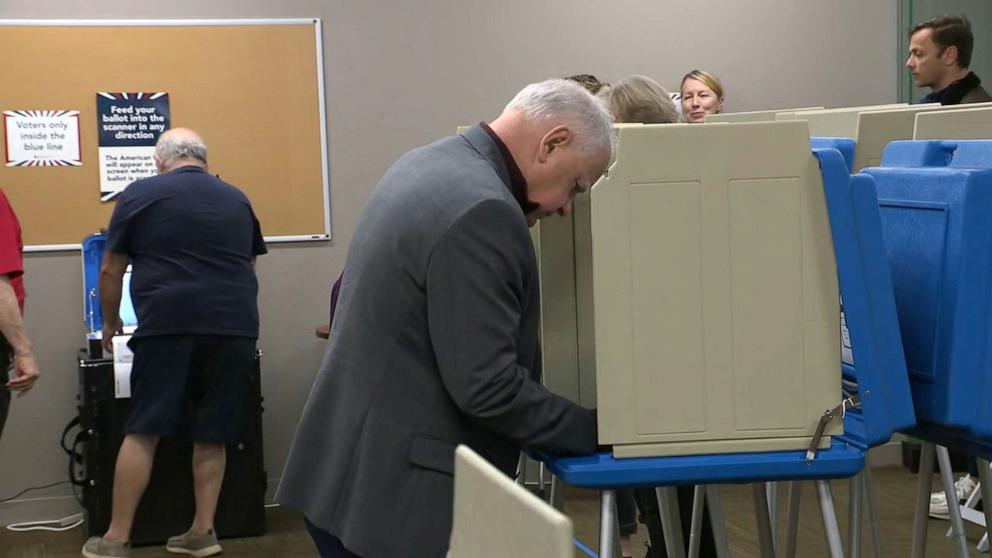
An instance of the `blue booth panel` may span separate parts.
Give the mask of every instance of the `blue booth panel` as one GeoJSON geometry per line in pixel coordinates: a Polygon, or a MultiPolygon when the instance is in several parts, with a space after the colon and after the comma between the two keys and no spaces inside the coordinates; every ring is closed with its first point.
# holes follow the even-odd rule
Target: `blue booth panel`
{"type": "Polygon", "coordinates": [[[992,141],[896,141],[887,146],[880,166],[863,171],[875,179],[883,227],[883,235],[891,268],[903,342],[917,418],[926,428],[969,430],[981,436],[992,436],[992,416],[983,410],[992,392],[992,382],[985,380],[992,371],[989,352],[992,329],[992,219],[992,141]]]}
{"type": "Polygon", "coordinates": [[[871,177],[861,174],[849,176],[846,167],[837,163],[838,151],[833,149],[814,149],[814,154],[819,158],[833,237],[845,317],[855,361],[855,367],[843,366],[844,372],[855,377],[861,401],[861,407],[854,411],[855,420],[860,422],[856,431],[848,432],[849,421],[845,421],[845,435],[852,444],[867,449],[887,442],[893,433],[913,426],[916,422],[900,331],[892,279],[885,251],[880,213],[878,208],[874,182],[871,177]]]}
{"type": "Polygon", "coordinates": [[[810,139],[812,149],[816,150],[821,149],[834,149],[838,150],[842,157],[849,173],[851,173],[853,168],[855,145],[855,141],[853,138],[837,137],[825,137],[815,136],[810,139]]]}
{"type": "MultiPolygon", "coordinates": [[[[98,233],[87,236],[82,243],[82,270],[84,293],[84,321],[91,331],[98,332],[102,330],[103,326],[102,306],[99,296],[99,275],[107,240],[106,233],[98,233]]],[[[129,266],[122,279],[122,291],[119,315],[123,325],[127,328],[133,328],[137,326],[137,319],[131,298],[130,285],[131,272],[129,266]]]]}

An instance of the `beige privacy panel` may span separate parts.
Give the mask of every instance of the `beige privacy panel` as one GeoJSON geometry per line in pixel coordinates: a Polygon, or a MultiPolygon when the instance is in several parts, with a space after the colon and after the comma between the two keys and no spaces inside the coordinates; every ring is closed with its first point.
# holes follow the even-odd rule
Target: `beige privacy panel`
{"type": "MultiPolygon", "coordinates": [[[[558,288],[573,284],[575,318],[558,321],[545,314],[544,333],[573,338],[576,349],[568,359],[595,376],[601,443],[614,444],[615,456],[693,454],[806,448],[822,412],[840,399],[839,307],[835,260],[818,166],[809,149],[805,122],[728,123],[720,126],[656,125],[620,128],[616,162],[588,195],[577,198],[572,221],[572,272],[549,273],[547,252],[568,248],[568,241],[541,236],[543,294],[548,305],[558,288]]],[[[827,434],[842,430],[838,423],[827,434]]]]}
{"type": "MultiPolygon", "coordinates": [[[[961,105],[942,107],[938,105],[915,105],[908,108],[896,110],[863,112],[859,116],[855,147],[854,170],[856,172],[866,167],[878,166],[881,162],[882,155],[886,146],[892,141],[913,139],[916,115],[926,112],[955,112],[961,105]]],[[[992,103],[981,103],[968,106],[977,107],[992,107],[992,103]]]]}
{"type": "MultiPolygon", "coordinates": [[[[893,110],[909,108],[907,104],[893,104],[891,105],[876,105],[839,108],[790,112],[779,112],[776,117],[777,120],[804,120],[808,122],[810,136],[841,137],[855,137],[857,130],[858,114],[868,111],[893,110]]],[[[919,105],[920,106],[939,107],[939,104],[919,105]]]]}
{"type": "Polygon", "coordinates": [[[992,106],[983,108],[964,108],[960,110],[946,111],[933,111],[916,114],[913,139],[992,139],[992,106]]]}
{"type": "Polygon", "coordinates": [[[824,107],[805,107],[800,108],[769,110],[729,113],[710,114],[705,117],[705,122],[709,123],[716,122],[753,122],[775,120],[778,113],[783,112],[792,112],[822,109],[824,107]]]}
{"type": "Polygon", "coordinates": [[[572,543],[573,529],[571,520],[501,472],[468,447],[461,444],[456,450],[455,457],[453,525],[447,558],[501,558],[509,556],[537,556],[549,558],[571,558],[576,555],[572,543]]]}

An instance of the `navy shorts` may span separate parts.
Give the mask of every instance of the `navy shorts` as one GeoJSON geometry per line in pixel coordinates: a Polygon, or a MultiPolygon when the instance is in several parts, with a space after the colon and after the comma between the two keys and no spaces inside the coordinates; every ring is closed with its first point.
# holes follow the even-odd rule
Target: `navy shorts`
{"type": "Polygon", "coordinates": [[[255,339],[242,337],[199,335],[163,335],[133,338],[128,344],[134,354],[131,376],[131,400],[126,432],[150,435],[190,438],[196,441],[231,444],[239,441],[245,429],[254,361],[255,339]]]}

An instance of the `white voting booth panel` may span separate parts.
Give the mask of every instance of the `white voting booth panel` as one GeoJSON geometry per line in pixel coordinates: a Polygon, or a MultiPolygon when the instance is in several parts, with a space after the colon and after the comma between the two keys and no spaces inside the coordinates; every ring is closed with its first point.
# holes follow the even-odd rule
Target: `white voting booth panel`
{"type": "MultiPolygon", "coordinates": [[[[694,125],[651,125],[620,128],[616,161],[589,194],[576,199],[572,220],[546,220],[540,232],[545,373],[574,366],[595,376],[600,442],[613,445],[617,457],[806,449],[823,410],[834,407],[840,398],[839,299],[833,248],[819,169],[808,147],[808,132],[804,121],[694,125]],[[572,255],[552,261],[558,252],[572,255]]],[[[838,434],[843,427],[837,423],[826,434],[838,434]]]]}
{"type": "MultiPolygon", "coordinates": [[[[848,107],[839,107],[827,109],[796,109],[777,111],[774,120],[805,120],[809,123],[811,114],[814,121],[818,121],[817,115],[823,114],[836,115],[840,123],[836,124],[829,120],[826,125],[838,130],[852,129],[855,121],[849,114],[872,110],[885,110],[909,107],[908,103],[858,106],[848,107]],[[846,128],[835,128],[844,124],[848,123],[846,128]]],[[[819,124],[811,124],[810,134],[814,136],[831,136],[850,137],[850,135],[821,133],[828,130],[813,127],[819,124]]]]}
{"type": "Polygon", "coordinates": [[[461,444],[456,450],[455,458],[453,523],[448,558],[493,558],[516,557],[571,558],[576,554],[572,542],[573,529],[571,520],[505,475],[468,447],[461,444]]]}
{"type": "Polygon", "coordinates": [[[958,105],[959,110],[941,111],[920,113],[916,115],[913,139],[923,140],[946,139],[992,139],[992,107],[974,108],[965,108],[973,105],[958,105]]]}
{"type": "Polygon", "coordinates": [[[839,108],[796,112],[792,117],[779,117],[778,120],[804,120],[808,123],[811,136],[839,137],[855,138],[858,128],[858,118],[861,113],[872,111],[907,110],[918,111],[925,107],[934,108],[939,108],[939,104],[916,105],[912,106],[905,104],[895,104],[893,105],[881,105],[839,108]]]}
{"type": "MultiPolygon", "coordinates": [[[[952,112],[958,110],[962,105],[942,107],[938,105],[919,105],[905,109],[889,111],[875,111],[861,113],[859,120],[855,148],[854,171],[856,172],[863,168],[876,166],[880,165],[883,152],[886,146],[892,141],[913,139],[915,120],[918,115],[928,112],[952,112]]],[[[992,103],[982,103],[971,106],[985,107],[992,106],[992,103]]]]}
{"type": "Polygon", "coordinates": [[[825,107],[804,107],[802,108],[781,109],[728,113],[709,114],[705,116],[704,122],[708,123],[719,122],[754,122],[775,120],[778,113],[783,112],[794,112],[823,109],[825,107]]]}

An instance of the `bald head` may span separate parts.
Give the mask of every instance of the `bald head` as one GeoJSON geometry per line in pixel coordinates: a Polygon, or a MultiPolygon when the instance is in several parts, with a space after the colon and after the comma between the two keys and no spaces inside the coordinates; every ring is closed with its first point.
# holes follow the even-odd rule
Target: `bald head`
{"type": "Polygon", "coordinates": [[[154,156],[159,172],[166,173],[183,166],[195,166],[207,168],[207,148],[202,138],[195,132],[187,128],[174,128],[164,132],[157,141],[154,156]]]}

